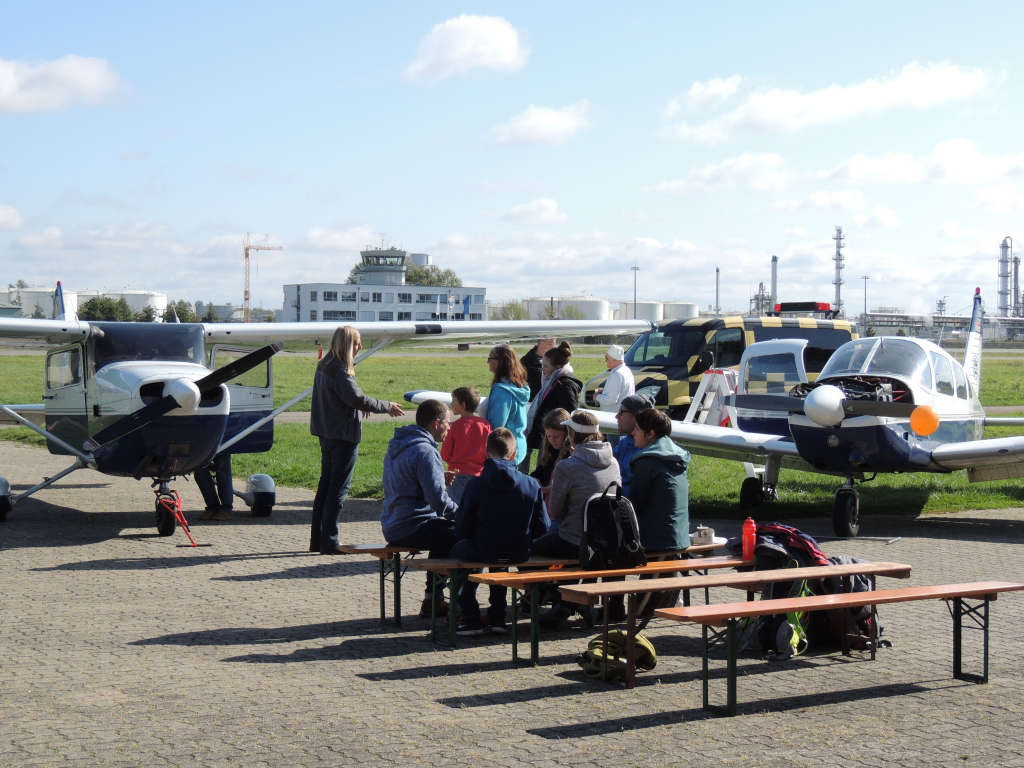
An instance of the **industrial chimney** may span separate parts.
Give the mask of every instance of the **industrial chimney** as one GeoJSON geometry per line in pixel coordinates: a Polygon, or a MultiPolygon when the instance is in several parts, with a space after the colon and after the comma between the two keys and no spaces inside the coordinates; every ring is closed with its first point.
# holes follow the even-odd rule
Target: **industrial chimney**
{"type": "Polygon", "coordinates": [[[770,311],[774,311],[775,306],[778,302],[777,285],[778,256],[773,255],[771,261],[770,303],[771,302],[770,311]]]}
{"type": "Polygon", "coordinates": [[[998,288],[997,292],[998,308],[999,317],[1010,317],[1011,306],[1010,291],[1010,253],[1012,249],[1012,239],[1009,235],[1003,238],[1000,248],[1000,255],[998,265],[998,288]]]}

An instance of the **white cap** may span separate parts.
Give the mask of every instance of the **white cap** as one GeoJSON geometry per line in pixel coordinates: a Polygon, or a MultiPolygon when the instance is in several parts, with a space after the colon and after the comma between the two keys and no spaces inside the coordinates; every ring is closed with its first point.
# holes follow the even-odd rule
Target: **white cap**
{"type": "Polygon", "coordinates": [[[615,360],[620,361],[624,360],[624,350],[622,346],[617,344],[611,344],[605,354],[609,357],[615,360]]]}
{"type": "Polygon", "coordinates": [[[560,423],[561,426],[567,427],[579,433],[586,434],[596,434],[599,430],[599,426],[596,424],[589,424],[576,422],[570,416],[570,418],[560,423]]]}

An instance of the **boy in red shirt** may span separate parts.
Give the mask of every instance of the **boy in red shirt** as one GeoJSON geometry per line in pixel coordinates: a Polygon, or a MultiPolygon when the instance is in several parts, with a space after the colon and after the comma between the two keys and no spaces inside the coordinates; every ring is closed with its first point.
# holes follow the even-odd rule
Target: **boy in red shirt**
{"type": "Polygon", "coordinates": [[[460,502],[466,485],[471,477],[480,476],[486,456],[486,442],[492,428],[488,421],[474,414],[481,400],[476,389],[471,387],[461,387],[452,391],[451,409],[453,414],[460,417],[452,423],[441,447],[441,458],[448,464],[448,470],[445,474],[449,495],[456,503],[460,502]]]}

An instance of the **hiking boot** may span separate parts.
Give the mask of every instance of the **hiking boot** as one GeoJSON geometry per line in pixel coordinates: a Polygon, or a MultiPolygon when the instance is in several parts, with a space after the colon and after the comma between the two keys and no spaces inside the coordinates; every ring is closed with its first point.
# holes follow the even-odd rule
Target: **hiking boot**
{"type": "MultiPolygon", "coordinates": [[[[422,601],[419,613],[419,618],[431,618],[433,600],[428,597],[422,601]]],[[[436,610],[436,618],[447,618],[448,610],[448,603],[442,599],[437,605],[436,610]]]]}

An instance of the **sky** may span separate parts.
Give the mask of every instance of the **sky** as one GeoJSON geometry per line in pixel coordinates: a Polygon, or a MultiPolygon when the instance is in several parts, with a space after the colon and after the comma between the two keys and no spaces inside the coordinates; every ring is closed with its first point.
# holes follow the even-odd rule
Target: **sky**
{"type": "Polygon", "coordinates": [[[283,283],[344,281],[363,247],[385,245],[424,253],[497,301],[552,295],[631,300],[635,283],[639,299],[715,304],[715,268],[719,268],[721,309],[745,311],[777,254],[780,300],[833,301],[835,226],[845,235],[843,300],[850,315],[881,306],[928,314],[945,297],[950,312],[968,312],[974,286],[980,286],[990,312],[995,312],[999,244],[1018,232],[1024,211],[1024,55],[1010,32],[1023,27],[1024,5],[1013,3],[822,3],[537,2],[460,4],[407,2],[29,3],[0,0],[0,280],[77,289],[149,289],[179,300],[243,303],[242,237],[284,246],[252,257],[253,305],[280,309],[283,283]]]}

